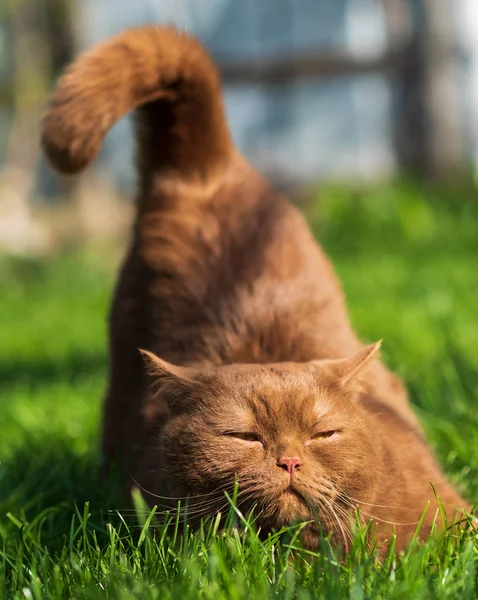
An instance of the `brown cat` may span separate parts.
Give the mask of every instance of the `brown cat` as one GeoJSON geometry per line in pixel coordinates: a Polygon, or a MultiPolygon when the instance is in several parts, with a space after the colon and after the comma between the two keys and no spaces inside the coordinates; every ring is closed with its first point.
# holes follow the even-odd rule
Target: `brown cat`
{"type": "Polygon", "coordinates": [[[319,533],[317,522],[347,549],[350,538],[350,517],[358,505],[364,518],[372,517],[379,525],[379,540],[384,543],[396,527],[400,549],[411,535],[427,502],[431,503],[421,535],[427,536],[437,508],[431,481],[450,513],[468,506],[444,479],[409,407],[403,385],[375,358],[380,344],[362,347],[349,324],[341,290],[330,264],[314,240],[301,214],[265,182],[235,150],[226,124],[218,75],[208,55],[196,40],[174,29],[150,26],[127,31],[78,58],[60,81],[43,122],[43,146],[54,167],[65,173],[76,173],[93,161],[108,130],[123,115],[135,107],[139,181],[134,236],[119,279],[111,314],[111,370],[103,422],[103,451],[109,463],[116,458],[131,469],[149,501],[170,505],[188,496],[191,516],[213,514],[226,506],[225,491],[231,492],[236,478],[239,485],[238,504],[244,510],[255,507],[263,532],[297,521],[314,521],[304,529],[304,543],[315,547],[319,533]],[[144,353],[150,371],[147,375],[139,347],[153,351],[144,353]]]}

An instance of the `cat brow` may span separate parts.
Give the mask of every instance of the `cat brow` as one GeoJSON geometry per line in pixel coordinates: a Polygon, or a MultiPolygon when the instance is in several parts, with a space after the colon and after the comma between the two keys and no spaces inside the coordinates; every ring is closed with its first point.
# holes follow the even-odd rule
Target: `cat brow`
{"type": "Polygon", "coordinates": [[[251,411],[256,418],[263,416],[263,410],[265,413],[267,418],[270,419],[272,415],[270,404],[266,396],[255,393],[254,396],[254,400],[251,404],[251,411]]]}
{"type": "Polygon", "coordinates": [[[325,401],[321,400],[317,401],[314,407],[317,418],[319,419],[327,415],[330,411],[330,401],[328,400],[325,401]]]}

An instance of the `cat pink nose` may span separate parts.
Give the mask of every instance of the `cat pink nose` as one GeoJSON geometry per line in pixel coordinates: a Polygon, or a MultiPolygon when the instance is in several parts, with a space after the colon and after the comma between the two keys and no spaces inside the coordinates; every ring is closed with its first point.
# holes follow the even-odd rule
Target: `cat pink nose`
{"type": "Polygon", "coordinates": [[[291,458],[285,457],[281,457],[277,462],[277,466],[278,466],[284,469],[289,473],[291,477],[294,473],[302,464],[301,459],[297,457],[291,458]]]}

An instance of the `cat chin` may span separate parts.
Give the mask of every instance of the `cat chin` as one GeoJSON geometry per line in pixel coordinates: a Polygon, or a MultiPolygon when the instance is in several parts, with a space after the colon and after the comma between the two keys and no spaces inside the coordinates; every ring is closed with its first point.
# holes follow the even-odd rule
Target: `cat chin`
{"type": "Polygon", "coordinates": [[[276,523],[273,523],[275,527],[279,528],[306,521],[311,520],[312,516],[303,497],[291,487],[281,493],[277,501],[275,516],[276,523]]]}
{"type": "Polygon", "coordinates": [[[301,494],[293,488],[289,487],[284,491],[281,494],[279,502],[282,507],[286,510],[290,507],[290,509],[296,511],[301,508],[306,508],[306,504],[305,500],[301,494]]]}
{"type": "Polygon", "coordinates": [[[319,543],[319,538],[318,529],[315,524],[311,523],[306,525],[301,532],[300,536],[300,540],[304,548],[312,551],[317,550],[319,543]]]}

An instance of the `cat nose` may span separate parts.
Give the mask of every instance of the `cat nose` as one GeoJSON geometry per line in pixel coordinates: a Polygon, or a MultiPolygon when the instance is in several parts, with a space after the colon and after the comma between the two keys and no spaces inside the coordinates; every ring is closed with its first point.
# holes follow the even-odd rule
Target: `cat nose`
{"type": "Polygon", "coordinates": [[[277,462],[277,466],[278,466],[284,469],[289,473],[291,477],[294,473],[302,464],[301,459],[297,457],[291,458],[285,457],[281,457],[277,462]]]}

